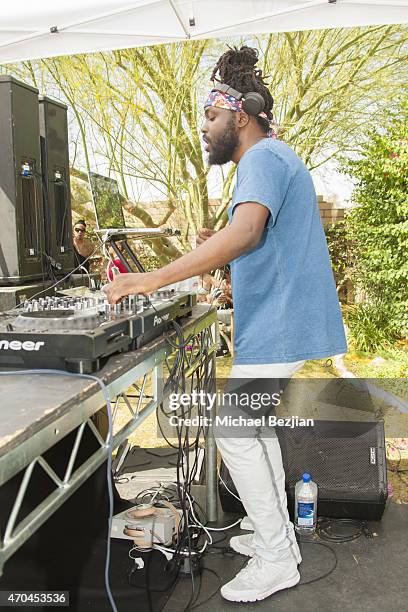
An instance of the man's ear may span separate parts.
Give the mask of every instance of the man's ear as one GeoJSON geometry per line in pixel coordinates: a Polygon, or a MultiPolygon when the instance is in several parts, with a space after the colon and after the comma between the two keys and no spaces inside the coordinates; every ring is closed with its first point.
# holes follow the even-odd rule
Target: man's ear
{"type": "Polygon", "coordinates": [[[243,111],[240,111],[237,113],[236,126],[242,128],[249,124],[250,119],[249,115],[243,111]]]}

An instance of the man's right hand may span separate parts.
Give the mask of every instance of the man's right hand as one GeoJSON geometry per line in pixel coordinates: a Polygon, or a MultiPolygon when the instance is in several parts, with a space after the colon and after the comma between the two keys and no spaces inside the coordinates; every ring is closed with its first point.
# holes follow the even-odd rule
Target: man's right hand
{"type": "Polygon", "coordinates": [[[196,238],[196,245],[198,246],[204,243],[205,241],[216,233],[216,230],[214,230],[206,228],[201,228],[196,238]]]}

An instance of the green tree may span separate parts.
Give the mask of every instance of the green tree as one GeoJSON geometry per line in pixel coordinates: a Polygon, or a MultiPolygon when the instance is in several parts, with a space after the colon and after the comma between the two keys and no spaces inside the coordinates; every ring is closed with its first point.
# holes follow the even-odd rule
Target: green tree
{"type": "Polygon", "coordinates": [[[354,268],[354,252],[353,254],[354,244],[349,239],[347,235],[347,227],[346,220],[342,220],[332,224],[325,228],[325,234],[329,251],[332,267],[335,276],[337,292],[339,292],[348,280],[352,280],[354,268]]]}
{"type": "Polygon", "coordinates": [[[388,317],[382,317],[393,324],[393,330],[401,336],[406,335],[408,330],[408,188],[408,99],[401,103],[399,111],[393,114],[385,128],[377,127],[370,130],[363,146],[363,155],[358,159],[350,160],[344,168],[356,181],[356,186],[353,196],[356,206],[347,217],[347,230],[349,239],[355,244],[355,283],[365,291],[369,303],[388,307],[388,317]]]}
{"type": "Polygon", "coordinates": [[[274,114],[280,129],[280,136],[293,148],[311,170],[342,154],[352,151],[359,151],[362,136],[371,121],[380,122],[386,119],[388,112],[399,92],[408,86],[408,74],[406,68],[408,57],[408,30],[406,26],[392,25],[388,26],[361,27],[278,33],[259,38],[258,42],[263,52],[263,63],[264,73],[269,76],[270,87],[275,99],[274,114]]]}
{"type": "MultiPolygon", "coordinates": [[[[125,206],[145,226],[157,226],[139,198],[128,192],[129,177],[159,189],[168,209],[159,223],[173,222],[173,212],[181,210],[185,227],[178,248],[173,244],[165,244],[164,258],[173,258],[189,247],[187,233],[194,234],[200,225],[219,228],[226,222],[226,210],[230,202],[235,170],[234,165],[221,171],[220,205],[214,213],[210,208],[208,194],[208,169],[201,145],[200,131],[203,101],[208,91],[210,72],[218,57],[226,48],[226,41],[204,40],[35,61],[9,67],[10,71],[27,81],[35,84],[45,93],[62,98],[72,109],[75,124],[71,130],[77,140],[75,170],[88,170],[96,155],[106,160],[110,173],[118,179],[125,206]]],[[[260,63],[269,79],[270,87],[275,99],[275,116],[280,126],[281,137],[300,155],[311,170],[342,153],[359,150],[363,132],[370,121],[381,121],[400,89],[408,86],[406,69],[408,30],[405,26],[393,25],[300,32],[278,33],[227,41],[233,44],[245,43],[261,48],[260,63]]]]}

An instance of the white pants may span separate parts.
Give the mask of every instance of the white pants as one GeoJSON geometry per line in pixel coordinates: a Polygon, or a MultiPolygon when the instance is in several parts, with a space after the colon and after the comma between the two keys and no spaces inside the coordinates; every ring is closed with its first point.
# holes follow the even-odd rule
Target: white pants
{"type": "MultiPolygon", "coordinates": [[[[249,518],[254,526],[254,542],[257,554],[271,560],[294,557],[294,549],[297,545],[293,525],[289,518],[285,488],[285,477],[280,446],[274,429],[268,428],[268,435],[260,428],[245,428],[244,436],[248,433],[248,437],[235,437],[231,429],[216,426],[214,430],[216,442],[249,518]]],[[[270,379],[289,378],[304,365],[304,361],[294,363],[233,366],[230,375],[230,379],[270,379]]],[[[236,407],[237,414],[241,409],[236,407]]]]}

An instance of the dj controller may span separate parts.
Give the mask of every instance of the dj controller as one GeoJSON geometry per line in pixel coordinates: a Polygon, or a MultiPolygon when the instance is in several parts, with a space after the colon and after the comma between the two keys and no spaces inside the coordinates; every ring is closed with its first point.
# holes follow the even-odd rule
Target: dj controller
{"type": "Polygon", "coordinates": [[[115,353],[133,350],[141,347],[170,328],[170,322],[190,314],[195,303],[195,295],[185,292],[176,292],[172,290],[161,290],[148,297],[134,295],[113,306],[109,304],[104,293],[100,291],[92,297],[80,297],[52,296],[26,301],[14,310],[0,313],[0,367],[23,368],[52,368],[83,373],[95,372],[103,366],[109,356],[115,353]]]}

